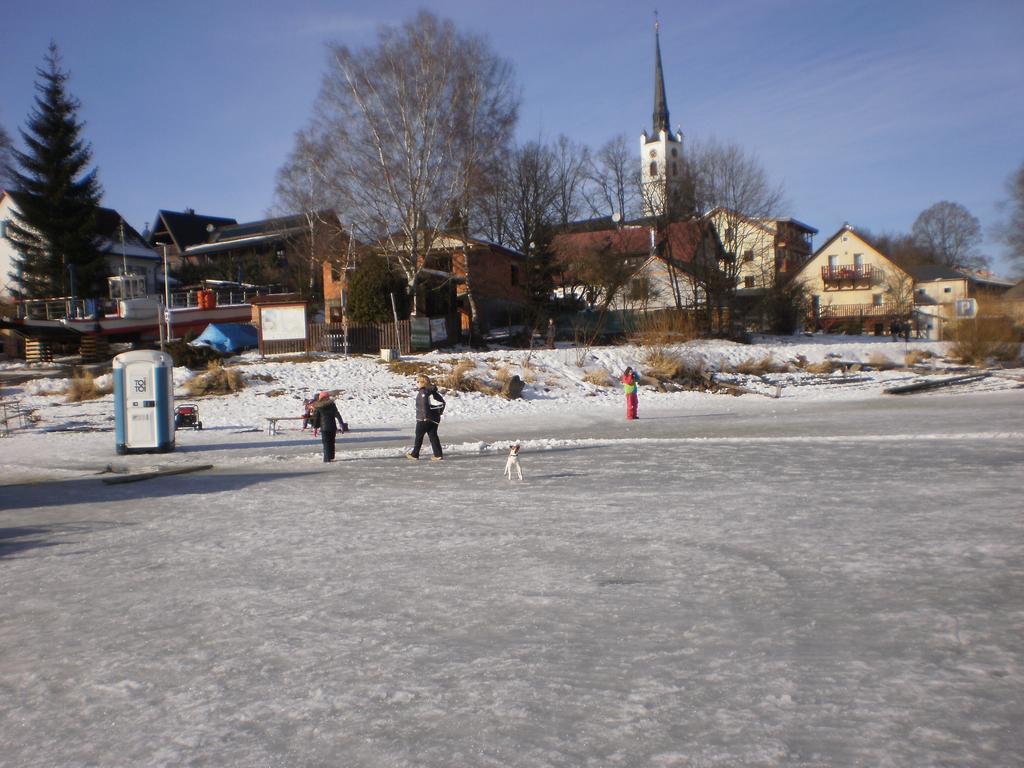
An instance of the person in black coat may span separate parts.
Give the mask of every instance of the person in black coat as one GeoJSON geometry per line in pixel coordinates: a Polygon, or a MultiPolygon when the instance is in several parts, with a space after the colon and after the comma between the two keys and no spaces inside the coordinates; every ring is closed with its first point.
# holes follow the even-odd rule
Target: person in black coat
{"type": "Polygon", "coordinates": [[[335,439],[339,425],[343,433],[348,431],[348,426],[344,421],[336,404],[327,391],[321,391],[313,409],[312,422],[314,430],[319,429],[323,447],[323,462],[334,462],[335,454],[335,439]]]}
{"type": "Polygon", "coordinates": [[[445,406],[445,401],[427,375],[421,375],[417,377],[418,388],[416,402],[416,420],[415,442],[412,451],[406,454],[407,459],[418,460],[424,437],[429,437],[433,455],[432,460],[437,461],[443,460],[442,449],[437,433],[438,425],[445,406]]]}

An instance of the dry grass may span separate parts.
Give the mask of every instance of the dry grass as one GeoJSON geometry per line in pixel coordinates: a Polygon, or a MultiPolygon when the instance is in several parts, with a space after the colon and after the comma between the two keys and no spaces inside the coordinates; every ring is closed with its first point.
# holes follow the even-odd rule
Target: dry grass
{"type": "Polygon", "coordinates": [[[832,359],[826,359],[816,363],[810,363],[805,366],[805,370],[809,373],[816,374],[830,374],[839,367],[832,359]]]}
{"type": "Polygon", "coordinates": [[[444,389],[456,392],[479,392],[489,395],[499,395],[502,391],[501,387],[482,380],[470,374],[476,370],[476,364],[471,359],[463,359],[454,364],[448,372],[440,375],[436,381],[437,385],[444,389]]]}
{"type": "Polygon", "coordinates": [[[914,349],[907,352],[904,359],[904,363],[906,367],[911,367],[919,364],[935,356],[933,352],[926,350],[914,349]]]}
{"type": "Polygon", "coordinates": [[[899,367],[897,363],[893,362],[889,357],[879,352],[873,352],[868,359],[867,364],[873,368],[881,371],[894,369],[899,367]]]}
{"type": "Polygon", "coordinates": [[[112,386],[99,386],[91,373],[86,372],[77,377],[72,378],[65,392],[67,402],[79,402],[96,399],[112,392],[112,386]]]}
{"type": "Polygon", "coordinates": [[[776,362],[771,355],[767,355],[759,359],[751,358],[746,359],[731,367],[731,372],[745,375],[760,376],[768,373],[785,371],[787,368],[786,364],[776,362]]]}
{"type": "Polygon", "coordinates": [[[206,372],[197,376],[189,381],[185,387],[188,396],[195,397],[208,395],[227,394],[238,392],[245,388],[245,381],[240,370],[235,367],[225,368],[218,362],[211,362],[206,372]]]}
{"type": "Polygon", "coordinates": [[[432,378],[437,377],[442,374],[442,370],[435,364],[420,361],[399,359],[388,362],[387,365],[390,371],[398,375],[413,377],[420,375],[426,375],[432,378]]]}
{"type": "Polygon", "coordinates": [[[610,387],[615,385],[610,373],[608,370],[602,367],[587,371],[583,377],[585,381],[596,386],[605,387],[610,387]]]}
{"type": "Polygon", "coordinates": [[[531,354],[525,355],[521,365],[521,377],[524,382],[531,384],[537,380],[537,372],[532,368],[531,361],[531,354]]]}
{"type": "Polygon", "coordinates": [[[631,342],[643,347],[658,347],[676,343],[681,343],[695,339],[699,336],[698,330],[692,314],[680,311],[666,311],[641,315],[636,322],[636,327],[630,337],[631,342]]]}
{"type": "Polygon", "coordinates": [[[971,320],[962,320],[956,324],[953,335],[952,357],[961,363],[975,365],[984,364],[991,360],[1002,362],[1019,362],[1021,351],[1020,337],[1010,320],[1003,317],[979,317],[971,320]]]}
{"type": "Polygon", "coordinates": [[[674,380],[686,371],[686,365],[680,356],[662,347],[652,347],[643,358],[644,369],[643,374],[661,380],[674,380]]]}
{"type": "Polygon", "coordinates": [[[644,368],[641,374],[641,383],[646,384],[651,383],[646,379],[652,379],[658,384],[669,381],[690,389],[705,390],[712,386],[712,377],[704,366],[703,361],[693,364],[686,363],[681,357],[662,348],[653,348],[643,360],[644,368]]]}

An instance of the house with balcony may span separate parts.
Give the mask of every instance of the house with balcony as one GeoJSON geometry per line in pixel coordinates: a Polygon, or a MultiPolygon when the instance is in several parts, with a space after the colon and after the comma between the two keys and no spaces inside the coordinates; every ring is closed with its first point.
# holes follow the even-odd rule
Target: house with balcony
{"type": "Polygon", "coordinates": [[[794,275],[794,279],[804,283],[812,297],[814,326],[825,331],[843,329],[883,334],[893,320],[908,321],[914,310],[914,278],[908,271],[884,254],[847,223],[823,244],[794,275]]]}

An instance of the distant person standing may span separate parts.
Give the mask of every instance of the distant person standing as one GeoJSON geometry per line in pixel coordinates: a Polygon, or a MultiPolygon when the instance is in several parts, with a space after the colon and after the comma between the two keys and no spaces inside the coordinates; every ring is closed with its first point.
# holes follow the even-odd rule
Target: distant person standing
{"type": "Polygon", "coordinates": [[[312,424],[314,430],[319,429],[323,447],[323,462],[333,462],[335,457],[335,443],[338,426],[342,429],[343,433],[348,431],[348,426],[344,421],[336,404],[327,391],[322,391],[313,407],[312,424]]]}
{"type": "Polygon", "coordinates": [[[556,331],[556,326],[553,318],[549,318],[547,329],[546,339],[547,345],[549,349],[555,349],[556,331]]]}
{"type": "Polygon", "coordinates": [[[415,441],[412,451],[406,454],[407,459],[418,460],[424,437],[428,436],[433,454],[432,461],[443,461],[442,448],[437,432],[440,419],[446,405],[445,401],[429,377],[425,375],[417,376],[416,417],[415,441]]]}
{"type": "Polygon", "coordinates": [[[634,420],[638,418],[638,388],[639,378],[637,374],[631,367],[627,367],[621,379],[623,385],[626,399],[626,418],[629,420],[634,420]]]}
{"type": "Polygon", "coordinates": [[[897,342],[899,337],[901,328],[899,320],[893,319],[890,325],[890,333],[892,341],[897,342]]]}

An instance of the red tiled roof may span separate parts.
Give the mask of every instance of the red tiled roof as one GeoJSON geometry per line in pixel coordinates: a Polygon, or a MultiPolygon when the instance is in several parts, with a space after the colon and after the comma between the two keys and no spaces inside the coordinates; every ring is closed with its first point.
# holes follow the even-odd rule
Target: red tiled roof
{"type": "MultiPolygon", "coordinates": [[[[617,228],[559,234],[554,237],[551,247],[561,259],[572,260],[579,255],[597,250],[620,256],[648,255],[651,250],[651,228],[644,226],[627,226],[617,228]]],[[[701,239],[701,229],[696,221],[671,222],[667,234],[663,233],[657,242],[657,253],[661,256],[670,256],[675,261],[692,262],[701,239]]]]}

